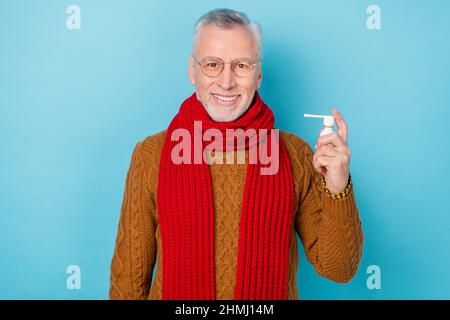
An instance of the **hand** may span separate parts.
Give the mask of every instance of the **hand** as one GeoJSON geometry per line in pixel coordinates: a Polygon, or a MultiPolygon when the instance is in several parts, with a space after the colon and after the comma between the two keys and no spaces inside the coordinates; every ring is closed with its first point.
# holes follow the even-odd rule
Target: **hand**
{"type": "Polygon", "coordinates": [[[316,170],[324,176],[328,190],[334,195],[344,191],[347,186],[349,177],[349,168],[351,152],[347,144],[348,128],[341,114],[334,108],[332,110],[338,129],[337,133],[335,132],[320,137],[320,132],[316,147],[316,151],[313,157],[313,165],[316,170]]]}

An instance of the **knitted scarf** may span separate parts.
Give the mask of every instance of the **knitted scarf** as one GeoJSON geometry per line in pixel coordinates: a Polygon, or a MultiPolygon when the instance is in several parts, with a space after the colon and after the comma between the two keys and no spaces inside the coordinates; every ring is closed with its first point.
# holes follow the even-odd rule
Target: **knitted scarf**
{"type": "MultiPolygon", "coordinates": [[[[194,129],[194,121],[201,121],[203,132],[211,128],[219,129],[227,138],[226,129],[265,129],[269,132],[273,131],[274,119],[273,113],[256,92],[252,104],[243,116],[233,122],[216,122],[211,119],[195,93],[184,101],[168,127],[160,161],[157,191],[157,205],[162,245],[163,257],[162,299],[179,300],[208,300],[215,299],[214,222],[214,213],[212,187],[209,165],[203,161],[177,164],[171,160],[173,149],[180,141],[171,141],[172,133],[177,129],[186,129],[192,138],[197,133],[194,129]]],[[[236,280],[234,299],[259,299],[264,300],[287,299],[287,280],[288,250],[293,207],[293,181],[289,157],[286,148],[279,138],[273,146],[270,139],[254,139],[250,137],[245,140],[245,149],[253,147],[255,143],[267,143],[269,147],[279,147],[279,168],[276,174],[262,175],[260,170],[263,166],[259,161],[255,164],[248,163],[240,222],[236,280]]],[[[192,153],[197,152],[199,147],[191,138],[192,153]]],[[[205,145],[204,140],[200,147],[204,149],[205,145]]],[[[239,149],[239,142],[233,149],[239,149]]]]}

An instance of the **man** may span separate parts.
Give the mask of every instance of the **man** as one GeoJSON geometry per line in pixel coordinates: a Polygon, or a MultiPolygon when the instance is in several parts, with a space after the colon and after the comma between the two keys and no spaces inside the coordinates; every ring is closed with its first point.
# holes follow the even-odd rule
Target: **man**
{"type": "Polygon", "coordinates": [[[273,128],[273,114],[257,92],[262,80],[261,59],[261,31],[255,23],[250,22],[245,14],[227,9],[218,9],[206,13],[196,24],[193,51],[189,59],[188,76],[197,91],[182,103],[179,111],[167,129],[138,143],[133,153],[126,184],[111,272],[110,299],[298,299],[297,279],[298,255],[296,233],[300,236],[306,255],[318,274],[333,281],[342,283],[350,281],[356,273],[362,254],[363,236],[349,169],[350,151],[347,142],[348,129],[342,116],[333,109],[339,132],[319,137],[314,154],[308,143],[296,136],[273,128]],[[262,171],[270,163],[259,158],[267,147],[277,163],[269,172],[262,171]],[[227,142],[237,140],[240,145],[231,147],[227,142]],[[244,162],[235,160],[243,155],[244,162]],[[156,263],[156,272],[152,282],[152,276],[156,263]]]}

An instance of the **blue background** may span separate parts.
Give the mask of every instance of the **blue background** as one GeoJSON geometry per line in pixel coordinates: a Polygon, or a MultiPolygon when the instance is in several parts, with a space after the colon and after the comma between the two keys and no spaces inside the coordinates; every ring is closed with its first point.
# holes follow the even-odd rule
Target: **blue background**
{"type": "Polygon", "coordinates": [[[132,151],[137,141],[166,128],[182,101],[194,90],[187,79],[187,60],[191,50],[192,26],[200,15],[213,8],[228,7],[244,11],[264,29],[264,51],[262,96],[275,112],[277,127],[297,134],[314,146],[321,123],[320,119],[303,119],[303,113],[328,114],[334,106],[342,113],[349,127],[349,145],[352,151],[351,171],[365,235],[364,253],[358,274],[349,284],[339,285],[319,277],[301,252],[298,280],[301,299],[450,299],[450,254],[449,153],[450,1],[401,0],[295,1],[86,1],[32,1],[0,0],[0,299],[104,299],[108,297],[110,260],[112,256],[125,180],[132,151]],[[371,3],[381,7],[382,30],[370,30],[366,28],[367,8],[371,3]],[[66,289],[66,267],[73,264],[81,267],[81,290],[66,289]],[[81,8],[81,30],[68,30],[66,9],[72,3],[81,8]],[[381,267],[381,290],[368,290],[366,268],[374,264],[381,267]]]}

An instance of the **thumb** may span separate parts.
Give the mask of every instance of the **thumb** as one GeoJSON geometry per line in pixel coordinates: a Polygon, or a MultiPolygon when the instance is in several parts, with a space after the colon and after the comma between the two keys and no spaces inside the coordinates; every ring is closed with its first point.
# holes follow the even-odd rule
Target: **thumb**
{"type": "Polygon", "coordinates": [[[324,129],[323,128],[321,129],[320,130],[318,134],[319,139],[320,137],[320,136],[324,129]]]}
{"type": "MultiPolygon", "coordinates": [[[[318,139],[319,139],[321,134],[324,129],[321,129],[318,134],[318,139]]],[[[315,148],[316,150],[317,148],[317,143],[316,141],[315,148]]]]}

